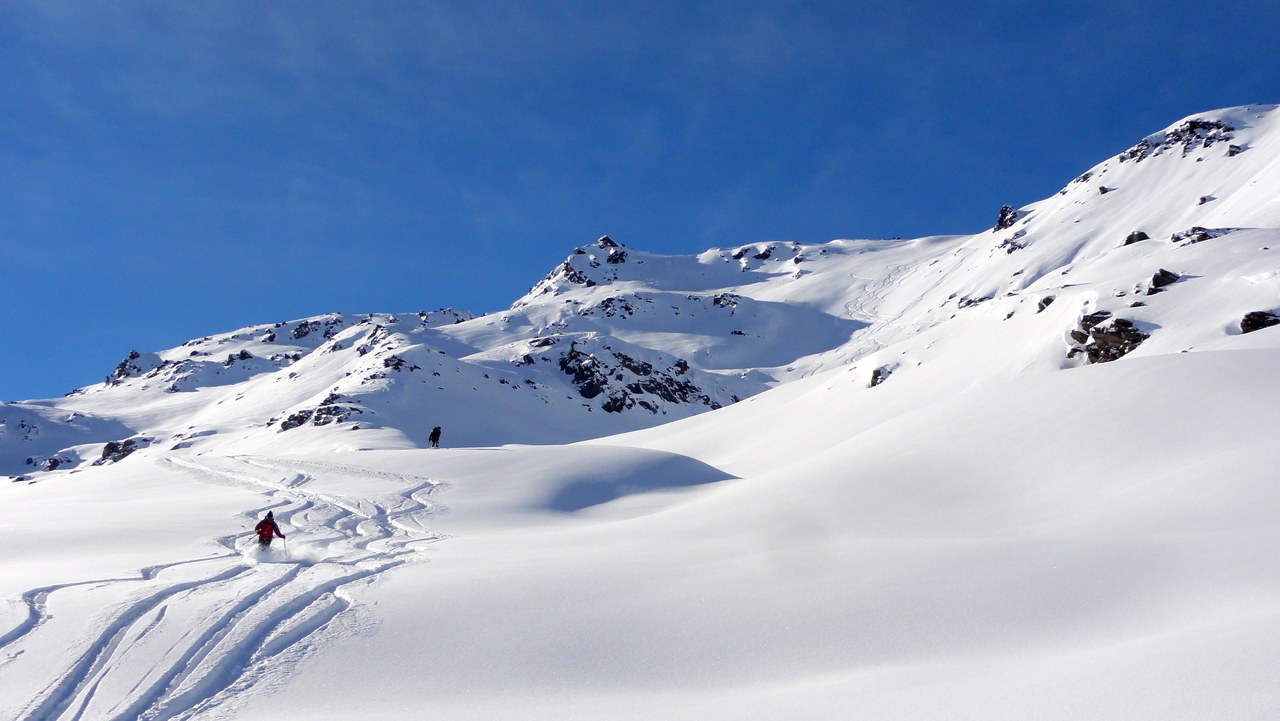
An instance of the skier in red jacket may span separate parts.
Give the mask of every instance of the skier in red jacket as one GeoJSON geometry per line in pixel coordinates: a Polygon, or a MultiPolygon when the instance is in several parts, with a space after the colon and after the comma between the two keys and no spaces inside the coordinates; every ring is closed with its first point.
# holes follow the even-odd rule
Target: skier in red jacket
{"type": "Polygon", "coordinates": [[[272,511],[268,511],[264,519],[259,522],[254,529],[258,536],[259,548],[265,548],[269,547],[273,539],[273,535],[278,536],[283,539],[286,538],[275,521],[272,511]]]}

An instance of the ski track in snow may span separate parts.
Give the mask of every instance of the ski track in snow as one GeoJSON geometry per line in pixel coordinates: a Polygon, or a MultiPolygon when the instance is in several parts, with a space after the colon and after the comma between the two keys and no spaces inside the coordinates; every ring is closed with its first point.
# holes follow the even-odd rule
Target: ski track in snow
{"type": "Polygon", "coordinates": [[[885,276],[879,279],[850,274],[851,280],[864,282],[861,292],[855,294],[843,307],[848,318],[868,324],[865,328],[855,332],[848,342],[833,350],[819,355],[819,359],[803,372],[800,377],[806,378],[828,369],[828,361],[835,367],[846,365],[888,346],[878,338],[891,332],[901,333],[900,323],[903,313],[890,317],[878,312],[877,308],[884,302],[890,293],[899,287],[906,278],[919,270],[914,265],[900,264],[889,268],[885,276]]]}
{"type": "Polygon", "coordinates": [[[318,643],[333,621],[353,607],[343,589],[401,565],[422,560],[421,549],[444,538],[424,524],[437,509],[428,497],[441,485],[425,478],[328,463],[243,457],[201,459],[174,457],[161,462],[206,482],[250,489],[267,497],[265,505],[245,511],[245,530],[215,539],[228,553],[143,568],[136,577],[94,579],[34,588],[21,595],[28,617],[0,636],[0,667],[12,672],[25,663],[39,663],[32,652],[50,637],[76,639],[69,666],[40,672],[51,680],[20,712],[21,721],[115,721],[188,719],[223,705],[295,661],[318,643]],[[50,596],[75,589],[89,594],[104,590],[119,598],[121,587],[138,586],[123,603],[110,605],[92,618],[55,619],[49,608],[50,596]],[[375,499],[312,490],[314,480],[332,476],[393,482],[403,487],[397,492],[375,499]],[[250,527],[270,508],[295,544],[293,555],[279,541],[255,560],[253,554],[250,527]],[[88,623],[88,630],[75,633],[76,623],[88,623]]]}

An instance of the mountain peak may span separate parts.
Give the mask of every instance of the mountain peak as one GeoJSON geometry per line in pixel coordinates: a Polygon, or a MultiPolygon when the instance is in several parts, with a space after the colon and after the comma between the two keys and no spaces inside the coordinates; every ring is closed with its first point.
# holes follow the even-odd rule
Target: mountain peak
{"type": "Polygon", "coordinates": [[[1117,157],[1122,162],[1138,162],[1168,153],[1175,153],[1183,159],[1194,155],[1198,161],[1203,157],[1203,153],[1216,146],[1228,157],[1234,157],[1248,146],[1236,136],[1243,130],[1255,127],[1259,121],[1265,120],[1278,107],[1274,105],[1247,105],[1216,110],[1189,116],[1159,132],[1147,136],[1117,157]]]}

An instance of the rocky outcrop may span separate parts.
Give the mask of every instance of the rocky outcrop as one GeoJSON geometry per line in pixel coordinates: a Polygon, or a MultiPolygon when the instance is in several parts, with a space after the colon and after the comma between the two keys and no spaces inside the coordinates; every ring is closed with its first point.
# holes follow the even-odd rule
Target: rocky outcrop
{"type": "Polygon", "coordinates": [[[555,268],[529,290],[527,296],[534,297],[549,294],[556,294],[573,287],[590,288],[617,280],[619,269],[613,268],[606,272],[599,269],[606,265],[620,266],[628,261],[628,254],[624,247],[606,235],[599,238],[593,245],[576,248],[571,256],[555,268]],[[605,251],[602,265],[599,251],[605,251]]]}
{"type": "Polygon", "coordinates": [[[1012,227],[1019,217],[1015,209],[1008,205],[1003,205],[999,211],[997,221],[994,227],[994,231],[1000,231],[1012,227]]]}
{"type": "Polygon", "coordinates": [[[1130,233],[1126,238],[1123,244],[1126,246],[1149,239],[1151,237],[1146,233],[1139,230],[1130,233]]]}
{"type": "Polygon", "coordinates": [[[1275,311],[1254,311],[1246,314],[1240,322],[1240,328],[1242,333],[1248,333],[1274,326],[1280,325],[1280,314],[1275,311]]]}
{"type": "MultiPolygon", "coordinates": [[[[1133,161],[1137,163],[1151,157],[1155,157],[1176,148],[1181,148],[1181,155],[1185,157],[1195,150],[1210,147],[1233,139],[1234,127],[1217,120],[1191,119],[1184,122],[1172,130],[1145,138],[1128,150],[1118,156],[1121,162],[1133,161]]],[[[1240,152],[1239,146],[1229,145],[1227,154],[1232,157],[1240,152]]]]}
{"type": "MultiPolygon", "coordinates": [[[[594,399],[604,395],[601,409],[609,413],[618,413],[638,408],[652,414],[664,413],[661,402],[679,405],[696,405],[711,409],[721,408],[722,404],[709,392],[698,386],[689,375],[690,368],[686,361],[678,359],[667,368],[658,368],[652,363],[638,359],[605,346],[599,353],[587,353],[580,349],[577,342],[571,342],[570,348],[560,355],[557,364],[561,371],[567,374],[583,399],[594,399]]],[[[728,402],[736,402],[739,398],[732,396],[728,402]]]]}
{"type": "Polygon", "coordinates": [[[135,349],[130,352],[126,358],[119,363],[108,378],[108,383],[112,380],[120,380],[143,371],[134,362],[141,358],[141,354],[135,349]]]}
{"type": "Polygon", "coordinates": [[[968,296],[962,297],[957,302],[958,307],[962,309],[973,307],[989,301],[993,299],[993,296],[988,295],[986,296],[972,297],[968,296]]]}
{"type": "Polygon", "coordinates": [[[602,366],[594,355],[587,354],[577,350],[577,343],[571,343],[570,349],[562,355],[558,363],[560,370],[571,377],[573,383],[578,389],[581,396],[587,399],[592,399],[604,392],[608,389],[608,378],[602,371],[602,366]]]}
{"type": "Polygon", "coordinates": [[[1090,364],[1114,361],[1130,353],[1150,337],[1148,333],[1142,332],[1132,320],[1115,317],[1108,311],[1099,311],[1094,313],[1087,314],[1081,318],[1077,328],[1072,330],[1070,334],[1073,340],[1077,343],[1068,354],[1069,359],[1083,353],[1090,364]]]}
{"type": "Polygon", "coordinates": [[[1101,324],[1090,331],[1091,341],[1085,348],[1089,363],[1098,363],[1114,361],[1136,349],[1149,335],[1138,330],[1132,320],[1117,318],[1107,323],[1101,324]]]}
{"type": "Polygon", "coordinates": [[[252,359],[254,356],[245,350],[241,350],[238,354],[229,354],[227,358],[223,363],[223,367],[230,367],[238,361],[246,361],[252,359]]]}
{"type": "Polygon", "coordinates": [[[354,416],[364,414],[364,409],[352,404],[348,401],[344,404],[344,397],[337,393],[329,393],[320,403],[317,407],[300,409],[291,414],[280,423],[280,432],[294,429],[306,425],[323,426],[348,421],[354,416]]]}
{"type": "Polygon", "coordinates": [[[723,293],[713,296],[712,301],[713,306],[720,308],[726,308],[732,310],[738,307],[741,297],[737,295],[729,293],[723,293]]]}
{"type": "Polygon", "coordinates": [[[543,289],[541,293],[554,292],[553,284],[559,282],[586,287],[594,287],[596,282],[573,266],[571,260],[566,260],[542,280],[539,284],[543,289]]]}
{"type": "Polygon", "coordinates": [[[116,441],[107,442],[104,446],[101,457],[92,464],[96,466],[119,462],[136,451],[149,445],[152,439],[139,437],[116,441]]]}
{"type": "Polygon", "coordinates": [[[303,320],[291,331],[291,337],[296,340],[304,338],[313,333],[320,332],[326,340],[331,339],[338,331],[344,323],[341,317],[334,315],[321,320],[303,320]]]}
{"type": "Polygon", "coordinates": [[[27,457],[26,464],[45,471],[53,471],[64,465],[71,463],[71,459],[57,454],[45,458],[27,457]]]}
{"type": "Polygon", "coordinates": [[[450,308],[442,308],[435,311],[417,311],[417,316],[423,327],[433,328],[459,324],[474,319],[475,314],[450,308]]]}
{"type": "Polygon", "coordinates": [[[1226,235],[1234,230],[1230,228],[1207,228],[1194,226],[1186,230],[1172,233],[1170,240],[1175,243],[1183,243],[1186,245],[1191,245],[1226,235]]]}
{"type": "Polygon", "coordinates": [[[1151,278],[1147,294],[1152,295],[1163,291],[1165,287],[1179,280],[1181,276],[1165,269],[1159,269],[1151,278]]]}
{"type": "Polygon", "coordinates": [[[873,370],[871,377],[870,382],[868,387],[873,388],[885,382],[892,374],[894,369],[889,366],[881,366],[873,370]]]}
{"type": "Polygon", "coordinates": [[[406,370],[412,372],[420,370],[420,366],[410,363],[398,355],[392,355],[383,359],[383,367],[392,371],[399,372],[406,370]]]}
{"type": "Polygon", "coordinates": [[[1001,249],[1005,250],[1006,254],[1011,254],[1016,251],[1027,248],[1027,243],[1021,239],[1026,235],[1026,230],[1019,230],[1012,236],[1004,239],[997,247],[1001,249]]]}
{"type": "Polygon", "coordinates": [[[287,431],[305,425],[323,426],[348,421],[353,416],[365,413],[362,409],[354,406],[332,405],[322,405],[314,409],[303,409],[295,412],[281,422],[280,431],[287,431]]]}
{"type": "Polygon", "coordinates": [[[1079,320],[1077,329],[1072,330],[1070,334],[1073,340],[1080,344],[1088,343],[1090,337],[1089,333],[1093,328],[1113,316],[1109,311],[1097,311],[1097,312],[1086,314],[1079,320]]]}
{"type": "Polygon", "coordinates": [[[635,315],[638,309],[627,298],[612,296],[604,299],[595,306],[588,308],[581,313],[585,315],[595,315],[597,312],[608,318],[617,317],[627,318],[635,315]]]}
{"type": "MultiPolygon", "coordinates": [[[[728,261],[737,261],[742,271],[748,271],[765,267],[764,262],[770,260],[770,265],[785,261],[804,262],[798,259],[803,248],[796,242],[787,243],[766,243],[741,246],[730,251],[721,251],[721,257],[728,261]]],[[[818,255],[824,254],[820,249],[818,255]]]]}

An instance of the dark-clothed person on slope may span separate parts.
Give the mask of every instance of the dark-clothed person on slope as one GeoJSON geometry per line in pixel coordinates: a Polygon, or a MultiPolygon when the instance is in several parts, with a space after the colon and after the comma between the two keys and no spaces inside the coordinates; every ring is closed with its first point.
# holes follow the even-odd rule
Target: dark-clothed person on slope
{"type": "Polygon", "coordinates": [[[257,534],[259,546],[264,548],[270,546],[274,536],[278,536],[283,539],[287,537],[281,531],[274,518],[273,511],[268,511],[264,519],[258,522],[254,529],[257,534]]]}

